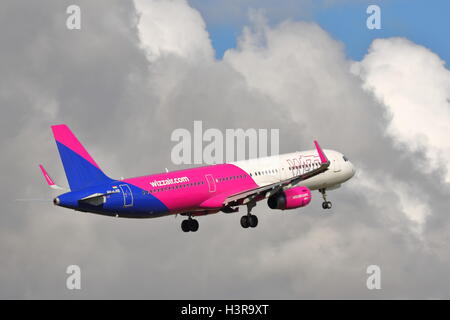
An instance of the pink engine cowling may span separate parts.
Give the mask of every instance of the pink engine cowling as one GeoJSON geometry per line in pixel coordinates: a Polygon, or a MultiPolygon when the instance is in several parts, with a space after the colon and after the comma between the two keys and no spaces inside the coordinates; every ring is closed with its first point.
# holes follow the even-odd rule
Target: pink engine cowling
{"type": "Polygon", "coordinates": [[[307,187],[301,186],[297,187],[291,189],[285,190],[279,193],[275,194],[268,198],[268,206],[272,209],[278,209],[282,210],[300,208],[298,207],[303,207],[309,204],[311,200],[311,192],[307,187]]]}

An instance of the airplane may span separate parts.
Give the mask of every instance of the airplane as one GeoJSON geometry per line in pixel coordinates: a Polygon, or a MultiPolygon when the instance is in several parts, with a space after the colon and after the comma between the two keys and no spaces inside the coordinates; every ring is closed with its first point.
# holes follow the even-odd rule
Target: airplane
{"type": "MultiPolygon", "coordinates": [[[[53,199],[54,205],[78,211],[123,218],[153,218],[177,214],[188,217],[181,223],[182,232],[196,232],[199,228],[199,224],[195,217],[223,212],[228,213],[238,212],[240,206],[246,206],[248,212],[241,216],[240,223],[243,228],[255,228],[258,224],[258,217],[251,213],[257,202],[267,199],[267,204],[270,209],[281,210],[291,210],[307,206],[311,201],[311,190],[318,190],[323,197],[322,209],[330,209],[333,204],[327,198],[326,191],[336,189],[355,175],[355,167],[342,153],[331,150],[322,150],[317,141],[314,141],[315,150],[306,151],[193,168],[124,179],[113,179],[104,174],[98,165],[71,131],[67,125],[61,124],[51,127],[70,188],[68,192],[59,195],[53,199]]],[[[54,182],[42,165],[39,166],[49,187],[56,190],[65,190],[54,182]]]]}

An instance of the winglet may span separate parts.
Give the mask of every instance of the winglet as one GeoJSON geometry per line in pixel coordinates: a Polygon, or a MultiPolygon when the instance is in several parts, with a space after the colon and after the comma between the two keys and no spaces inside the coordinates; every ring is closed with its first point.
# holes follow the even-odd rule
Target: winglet
{"type": "Polygon", "coordinates": [[[42,165],[40,163],[39,168],[40,168],[45,179],[50,188],[55,189],[64,189],[62,188],[54,183],[54,182],[42,165]]]}
{"type": "Polygon", "coordinates": [[[321,148],[319,144],[315,139],[314,142],[314,143],[319,156],[322,164],[328,162],[328,160],[326,156],[321,148]]]}

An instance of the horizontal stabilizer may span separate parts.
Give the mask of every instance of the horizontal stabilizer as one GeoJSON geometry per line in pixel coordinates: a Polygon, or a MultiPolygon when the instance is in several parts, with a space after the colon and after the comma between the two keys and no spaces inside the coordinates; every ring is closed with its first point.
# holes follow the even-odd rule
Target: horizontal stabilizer
{"type": "Polygon", "coordinates": [[[55,184],[53,180],[41,164],[39,166],[44,177],[49,187],[56,190],[63,190],[65,189],[55,184]]]}

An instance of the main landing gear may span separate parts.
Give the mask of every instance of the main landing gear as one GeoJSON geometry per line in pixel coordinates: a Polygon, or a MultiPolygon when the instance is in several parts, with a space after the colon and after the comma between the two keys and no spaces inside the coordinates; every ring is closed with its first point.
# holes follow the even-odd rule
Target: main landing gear
{"type": "Polygon", "coordinates": [[[325,209],[330,209],[332,208],[332,204],[331,201],[327,201],[326,198],[326,189],[319,189],[320,194],[321,193],[324,200],[324,202],[322,204],[322,208],[325,209]]]}
{"type": "Polygon", "coordinates": [[[251,213],[251,209],[256,206],[256,203],[254,202],[249,202],[247,205],[247,215],[242,216],[240,220],[240,223],[243,228],[250,228],[248,227],[255,228],[258,224],[258,219],[256,215],[252,215],[251,213]]]}
{"type": "Polygon", "coordinates": [[[198,221],[190,217],[187,219],[182,221],[181,226],[182,231],[185,232],[195,232],[198,230],[199,226],[199,225],[198,221]]]}

